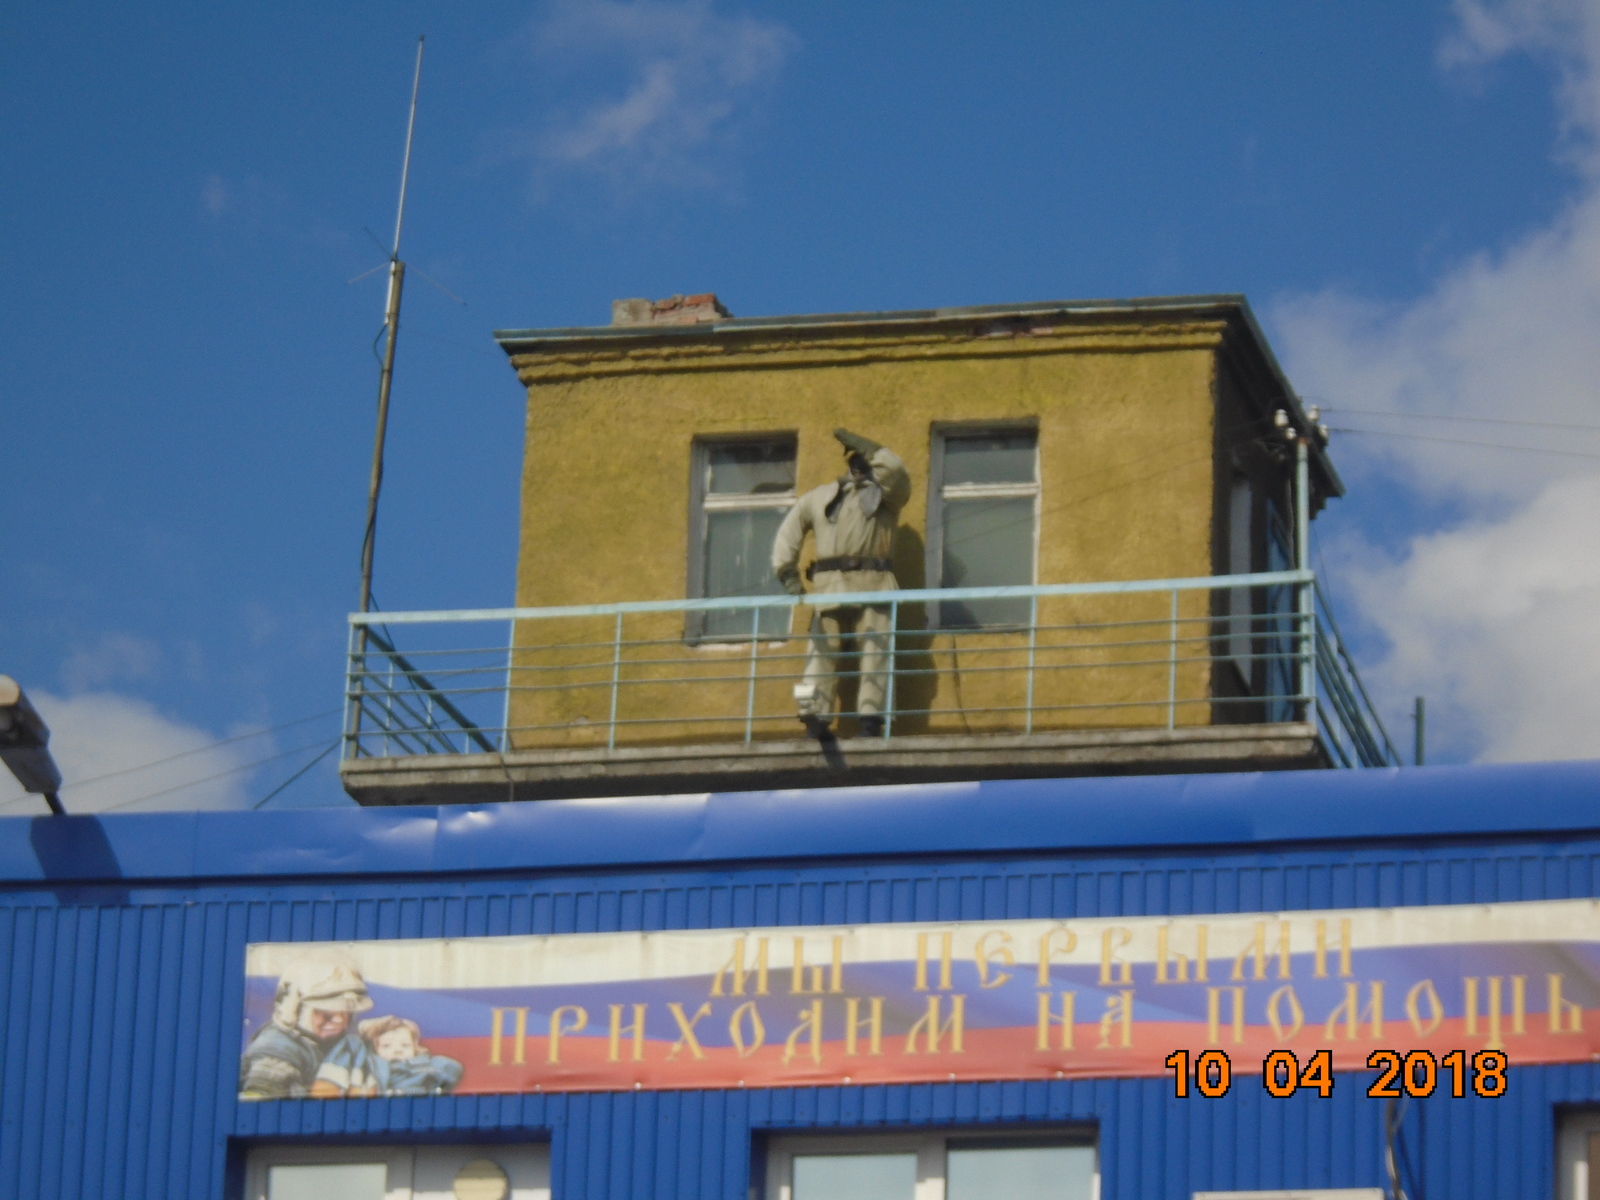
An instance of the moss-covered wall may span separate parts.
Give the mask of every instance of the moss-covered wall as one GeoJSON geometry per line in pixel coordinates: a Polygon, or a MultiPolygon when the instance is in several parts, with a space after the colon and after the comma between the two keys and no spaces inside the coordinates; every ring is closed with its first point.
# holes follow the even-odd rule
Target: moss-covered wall
{"type": "MultiPolygon", "coordinates": [[[[1111,318],[1053,328],[940,324],[910,327],[640,334],[637,338],[568,339],[512,359],[529,395],[517,603],[525,607],[685,597],[688,585],[692,445],[696,436],[793,431],[798,437],[798,489],[802,491],[838,476],[841,452],[830,431],[841,424],[889,445],[907,461],[915,484],[894,558],[902,587],[923,587],[929,453],[933,427],[939,423],[1026,420],[1038,424],[1041,488],[1038,575],[1040,583],[1201,576],[1213,573],[1216,368],[1223,323],[1210,320],[1147,322],[1111,318]]],[[[956,658],[991,645],[990,665],[1009,664],[1019,634],[918,635],[920,613],[902,616],[899,707],[934,710],[904,720],[901,733],[989,727],[971,711],[1003,703],[1000,681],[976,671],[956,689],[956,658]]],[[[583,692],[521,692],[513,707],[523,744],[590,742],[605,719],[606,686],[583,692]]],[[[1050,724],[1151,724],[1166,712],[1070,709],[1076,695],[1136,699],[1167,683],[1165,666],[1147,671],[1057,673],[1053,698],[1063,706],[1050,724]]],[[[1166,618],[1168,597],[1051,603],[1041,621],[1166,618]]],[[[781,676],[799,666],[778,653],[758,706],[791,715],[764,732],[793,737],[792,708],[781,676]]],[[[626,693],[623,716],[676,713],[685,700],[681,690],[635,687],[626,693]]],[[[697,740],[743,732],[738,722],[690,730],[665,725],[633,729],[620,740],[697,740]]],[[[730,655],[678,643],[653,672],[665,677],[730,655]]],[[[523,622],[518,645],[547,645],[578,633],[523,622]]],[[[1208,689],[1209,670],[1198,662],[1183,667],[1183,692],[1198,701],[1208,689]]],[[[744,711],[744,685],[708,683],[695,691],[696,703],[727,690],[731,711],[744,711]]],[[[657,618],[627,635],[677,638],[682,626],[657,618]]],[[[1179,723],[1205,722],[1210,713],[1198,702],[1179,713],[1179,723]]],[[[1206,598],[1196,594],[1194,618],[1206,615],[1206,598]]],[[[594,658],[573,652],[569,666],[594,658]]]]}

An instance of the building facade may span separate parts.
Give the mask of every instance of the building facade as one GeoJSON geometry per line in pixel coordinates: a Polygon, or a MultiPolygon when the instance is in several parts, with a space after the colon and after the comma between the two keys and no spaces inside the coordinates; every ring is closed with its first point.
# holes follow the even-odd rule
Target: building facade
{"type": "Polygon", "coordinates": [[[198,1200],[432,1200],[436,1198],[907,1200],[1112,1200],[1285,1189],[1385,1189],[1391,1157],[1406,1195],[1441,1200],[1514,1196],[1584,1200],[1600,1110],[1600,834],[1594,814],[1600,767],[1588,764],[1025,781],[948,786],[402,809],[5,819],[0,862],[0,1195],[198,1200]],[[303,1000],[411,1038],[377,1082],[332,1050],[305,1094],[242,1095],[241,1059],[303,1000]],[[1413,1055],[1412,1099],[1374,1099],[1367,1054],[1413,1055]],[[1228,1053],[1232,1080],[1190,1078],[1183,1098],[1167,1058],[1178,1051],[1228,1053]],[[1267,1090],[1261,1065],[1272,1050],[1292,1051],[1306,1077],[1282,1097],[1267,1090]],[[1327,1095],[1310,1069],[1318,1050],[1332,1051],[1327,1095]],[[335,996],[304,963],[346,971],[335,996]],[[1464,1053],[1463,1095],[1452,1095],[1451,1052],[1464,1053]]]}
{"type": "Polygon", "coordinates": [[[1317,596],[1306,547],[1310,519],[1341,490],[1320,425],[1293,394],[1242,297],[1222,296],[738,319],[708,296],[618,303],[613,326],[497,332],[528,398],[516,608],[468,613],[394,614],[358,627],[345,786],[365,804],[1037,776],[1128,771],[1281,769],[1397,762],[1317,596]],[[796,713],[817,608],[811,595],[785,596],[770,561],[775,532],[799,496],[842,475],[841,426],[890,447],[904,463],[913,485],[887,552],[897,591],[857,597],[888,611],[888,699],[878,723],[856,720],[856,658],[845,661],[833,745],[806,739],[796,713]]]}

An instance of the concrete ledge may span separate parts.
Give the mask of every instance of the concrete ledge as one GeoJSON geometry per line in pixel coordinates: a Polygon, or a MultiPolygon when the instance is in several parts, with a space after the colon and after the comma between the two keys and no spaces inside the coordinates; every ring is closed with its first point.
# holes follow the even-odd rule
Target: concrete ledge
{"type": "Polygon", "coordinates": [[[506,754],[442,755],[355,759],[340,764],[345,791],[362,805],[422,805],[613,796],[771,790],[1022,778],[1308,769],[1331,765],[1313,725],[1301,723],[1155,729],[1080,730],[1067,732],[859,739],[819,743],[813,740],[627,748],[517,751],[506,754]]]}

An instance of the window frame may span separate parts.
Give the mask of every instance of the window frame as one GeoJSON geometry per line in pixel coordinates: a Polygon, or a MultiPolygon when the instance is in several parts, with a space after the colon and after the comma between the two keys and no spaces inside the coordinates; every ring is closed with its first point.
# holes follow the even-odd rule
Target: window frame
{"type": "Polygon", "coordinates": [[[1600,1108],[1578,1108],[1557,1113],[1556,1164],[1556,1200],[1588,1200],[1595,1190],[1596,1181],[1591,1174],[1600,1166],[1600,1162],[1591,1162],[1589,1151],[1591,1138],[1600,1137],[1600,1108]]]}
{"type": "Polygon", "coordinates": [[[1101,1163],[1098,1150],[1098,1129],[1076,1126],[1035,1129],[942,1129],[848,1134],[789,1134],[769,1140],[766,1146],[764,1200],[793,1200],[793,1158],[813,1154],[829,1155],[914,1153],[917,1157],[917,1176],[913,1200],[945,1200],[948,1174],[947,1156],[952,1144],[961,1149],[961,1143],[981,1143],[986,1148],[1053,1146],[1093,1148],[1096,1156],[1090,1200],[1099,1200],[1101,1188],[1101,1163]]]}
{"type": "MultiPolygon", "coordinates": [[[[707,541],[709,536],[708,512],[777,509],[787,512],[798,502],[798,430],[696,435],[692,440],[690,462],[689,511],[685,594],[688,599],[706,599],[706,578],[709,566],[707,541]],[[714,446],[785,442],[793,448],[796,467],[795,481],[787,493],[742,494],[710,492],[710,451],[714,446]]],[[[706,617],[703,611],[691,611],[686,614],[684,639],[699,647],[748,646],[751,636],[709,635],[705,634],[706,617]]],[[[783,638],[766,637],[756,640],[779,641],[783,638]]]]}
{"type": "MultiPolygon", "coordinates": [[[[543,1153],[543,1164],[534,1167],[534,1174],[542,1173],[545,1199],[553,1197],[552,1147],[548,1139],[509,1142],[481,1143],[426,1142],[414,1143],[353,1143],[331,1144],[269,1143],[252,1145],[246,1153],[244,1200],[267,1200],[270,1168],[285,1165],[335,1165],[382,1162],[386,1165],[385,1200],[412,1200],[419,1182],[418,1157],[430,1151],[466,1156],[504,1159],[512,1152],[522,1155],[543,1153]]],[[[540,1191],[540,1187],[522,1188],[513,1183],[510,1195],[514,1198],[518,1191],[540,1191]]]]}
{"type": "MultiPolygon", "coordinates": [[[[931,428],[925,559],[925,577],[932,587],[943,588],[944,507],[947,500],[1033,498],[1033,519],[1029,584],[1037,586],[1042,514],[1043,483],[1037,418],[1004,421],[935,422],[931,428]],[[1034,436],[1033,482],[1027,483],[987,484],[944,484],[946,442],[951,438],[975,437],[1026,433],[1034,436]]],[[[946,627],[940,602],[928,604],[929,631],[951,634],[1001,632],[1027,627],[1023,625],[1009,624],[946,627]]]]}

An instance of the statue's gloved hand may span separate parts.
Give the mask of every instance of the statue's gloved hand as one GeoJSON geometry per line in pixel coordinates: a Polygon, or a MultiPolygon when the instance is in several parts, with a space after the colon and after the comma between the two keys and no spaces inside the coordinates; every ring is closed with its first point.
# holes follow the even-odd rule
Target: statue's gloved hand
{"type": "Polygon", "coordinates": [[[778,575],[779,582],[788,594],[797,596],[804,594],[804,588],[798,570],[791,568],[778,575]]]}
{"type": "Polygon", "coordinates": [[[846,449],[870,458],[873,453],[882,448],[881,444],[841,427],[834,430],[833,435],[846,449]]]}

